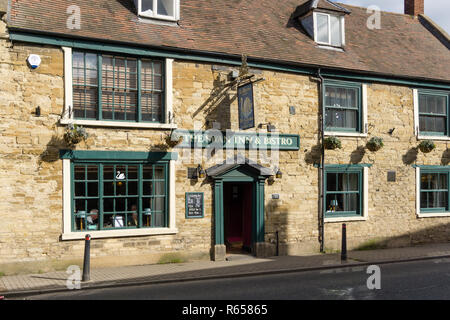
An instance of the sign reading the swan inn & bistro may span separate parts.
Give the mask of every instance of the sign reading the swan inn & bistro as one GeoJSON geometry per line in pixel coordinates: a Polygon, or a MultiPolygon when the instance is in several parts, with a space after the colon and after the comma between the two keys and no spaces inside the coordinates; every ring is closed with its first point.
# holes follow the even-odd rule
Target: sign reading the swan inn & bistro
{"type": "Polygon", "coordinates": [[[249,133],[235,132],[228,130],[225,132],[213,129],[205,131],[196,131],[182,130],[178,129],[175,134],[178,136],[183,136],[183,141],[177,146],[181,148],[206,148],[239,149],[258,149],[299,150],[300,146],[300,136],[292,134],[264,133],[249,133]]]}

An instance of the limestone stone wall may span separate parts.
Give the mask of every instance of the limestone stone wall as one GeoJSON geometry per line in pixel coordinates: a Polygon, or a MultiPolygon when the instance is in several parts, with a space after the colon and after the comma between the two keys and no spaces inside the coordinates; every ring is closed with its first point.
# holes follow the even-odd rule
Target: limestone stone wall
{"type": "MultiPolygon", "coordinates": [[[[369,137],[364,139],[350,138],[341,138],[343,145],[343,149],[332,151],[326,150],[326,163],[335,164],[343,164],[354,162],[373,164],[369,171],[369,216],[367,221],[346,223],[350,249],[363,246],[382,247],[402,246],[420,243],[449,241],[450,237],[450,218],[418,218],[416,214],[416,183],[415,170],[411,165],[447,165],[449,161],[446,142],[435,141],[437,148],[429,154],[424,154],[415,150],[419,142],[414,136],[413,88],[375,84],[369,84],[367,93],[368,99],[368,111],[369,137]],[[383,137],[385,146],[377,152],[368,151],[362,152],[358,147],[363,147],[371,136],[383,137]],[[396,182],[387,182],[387,171],[396,171],[396,182]],[[393,133],[389,134],[390,129],[394,129],[393,133]]],[[[325,247],[336,250],[340,248],[341,228],[341,223],[328,223],[325,229],[325,247]]]]}
{"type": "MultiPolygon", "coordinates": [[[[64,106],[63,55],[62,48],[9,42],[4,22],[0,22],[0,170],[2,198],[0,202],[0,271],[7,273],[44,271],[81,263],[84,246],[83,241],[61,241],[62,223],[62,163],[58,156],[59,149],[65,148],[62,138],[64,127],[59,122],[64,106]],[[32,53],[39,54],[43,60],[40,68],[31,71],[25,60],[32,53]],[[41,117],[34,116],[37,105],[41,108],[41,117]]],[[[393,246],[430,241],[448,240],[450,218],[417,219],[415,212],[415,172],[411,164],[446,164],[446,144],[437,142],[438,148],[428,155],[418,154],[416,160],[413,148],[418,144],[414,136],[412,88],[375,84],[368,84],[368,106],[369,138],[376,135],[384,139],[386,147],[375,153],[361,151],[367,139],[359,138],[341,138],[344,149],[326,152],[326,164],[365,163],[373,165],[369,170],[369,217],[367,221],[347,223],[350,249],[372,241],[382,245],[393,246]],[[397,182],[387,182],[387,170],[396,170],[397,182]],[[394,127],[394,134],[387,134],[394,127]]],[[[318,84],[307,76],[260,70],[252,70],[257,76],[266,79],[254,86],[256,124],[273,123],[282,134],[300,134],[301,146],[299,151],[279,151],[279,165],[284,177],[265,184],[265,238],[270,250],[274,254],[276,231],[279,235],[281,254],[303,254],[318,253],[318,169],[313,166],[320,158],[318,140],[318,84]],[[289,106],[294,106],[297,112],[293,115],[289,114],[289,106]],[[280,199],[272,200],[272,194],[279,194],[280,199]]],[[[93,266],[103,266],[152,263],[183,259],[209,259],[214,240],[213,187],[210,180],[190,181],[187,177],[187,169],[199,165],[198,159],[176,162],[176,222],[179,233],[173,235],[102,239],[93,240],[91,253],[93,266]],[[185,220],[185,192],[205,192],[205,218],[185,220]]],[[[176,124],[183,129],[209,129],[213,121],[220,122],[222,129],[238,130],[238,107],[235,88],[225,89],[231,67],[176,60],[173,65],[173,108],[176,124]]],[[[90,137],[86,143],[79,144],[76,149],[131,151],[157,151],[166,131],[161,130],[87,127],[90,137]]],[[[325,227],[325,247],[330,250],[339,249],[341,223],[327,223],[325,227]]],[[[215,165],[214,161],[200,160],[205,168],[215,165]]]]}

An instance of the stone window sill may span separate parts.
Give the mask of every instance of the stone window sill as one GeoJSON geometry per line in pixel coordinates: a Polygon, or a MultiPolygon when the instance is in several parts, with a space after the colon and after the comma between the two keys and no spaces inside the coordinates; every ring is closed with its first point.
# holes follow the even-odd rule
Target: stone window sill
{"type": "Polygon", "coordinates": [[[361,133],[343,132],[325,132],[324,135],[327,136],[332,136],[349,137],[366,137],[369,135],[366,133],[361,133]]]}
{"type": "Polygon", "coordinates": [[[367,221],[367,217],[337,217],[335,218],[325,218],[324,221],[326,223],[334,223],[343,222],[360,221],[367,221]]]}
{"type": "Polygon", "coordinates": [[[61,235],[62,240],[83,240],[86,234],[90,234],[92,239],[110,238],[127,237],[139,236],[162,235],[173,235],[178,233],[178,229],[162,228],[155,228],[153,229],[127,229],[115,230],[95,231],[91,231],[87,230],[84,232],[75,232],[65,233],[61,235]]]}
{"type": "Polygon", "coordinates": [[[432,213],[417,213],[417,217],[420,218],[433,218],[446,217],[450,217],[450,212],[434,213],[434,212],[432,213]]]}
{"type": "Polygon", "coordinates": [[[419,135],[418,138],[418,140],[431,140],[446,141],[450,141],[450,137],[446,136],[435,136],[419,135]]]}
{"type": "Polygon", "coordinates": [[[66,125],[70,124],[70,123],[83,126],[101,127],[124,128],[128,128],[151,129],[160,129],[164,130],[171,129],[177,129],[177,125],[175,124],[156,123],[134,122],[128,122],[108,121],[86,120],[81,120],[61,119],[60,122],[61,124],[66,125]]]}

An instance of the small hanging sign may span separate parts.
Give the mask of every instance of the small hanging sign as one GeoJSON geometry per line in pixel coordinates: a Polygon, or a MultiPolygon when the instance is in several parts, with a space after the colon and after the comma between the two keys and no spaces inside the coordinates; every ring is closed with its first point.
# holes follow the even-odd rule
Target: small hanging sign
{"type": "Polygon", "coordinates": [[[244,130],[249,129],[255,127],[254,103],[253,90],[253,84],[249,83],[239,87],[237,91],[238,95],[239,127],[240,130],[244,130]]]}

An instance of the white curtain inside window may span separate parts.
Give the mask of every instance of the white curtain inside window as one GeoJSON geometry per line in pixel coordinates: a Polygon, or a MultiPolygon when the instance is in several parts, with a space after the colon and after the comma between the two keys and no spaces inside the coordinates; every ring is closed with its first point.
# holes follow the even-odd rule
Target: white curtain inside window
{"type": "Polygon", "coordinates": [[[331,37],[331,45],[336,46],[341,46],[342,43],[341,38],[340,21],[340,17],[330,15],[330,19],[331,37]]]}
{"type": "Polygon", "coordinates": [[[321,14],[317,14],[317,42],[329,43],[329,35],[328,20],[328,16],[326,15],[321,14]]]}

